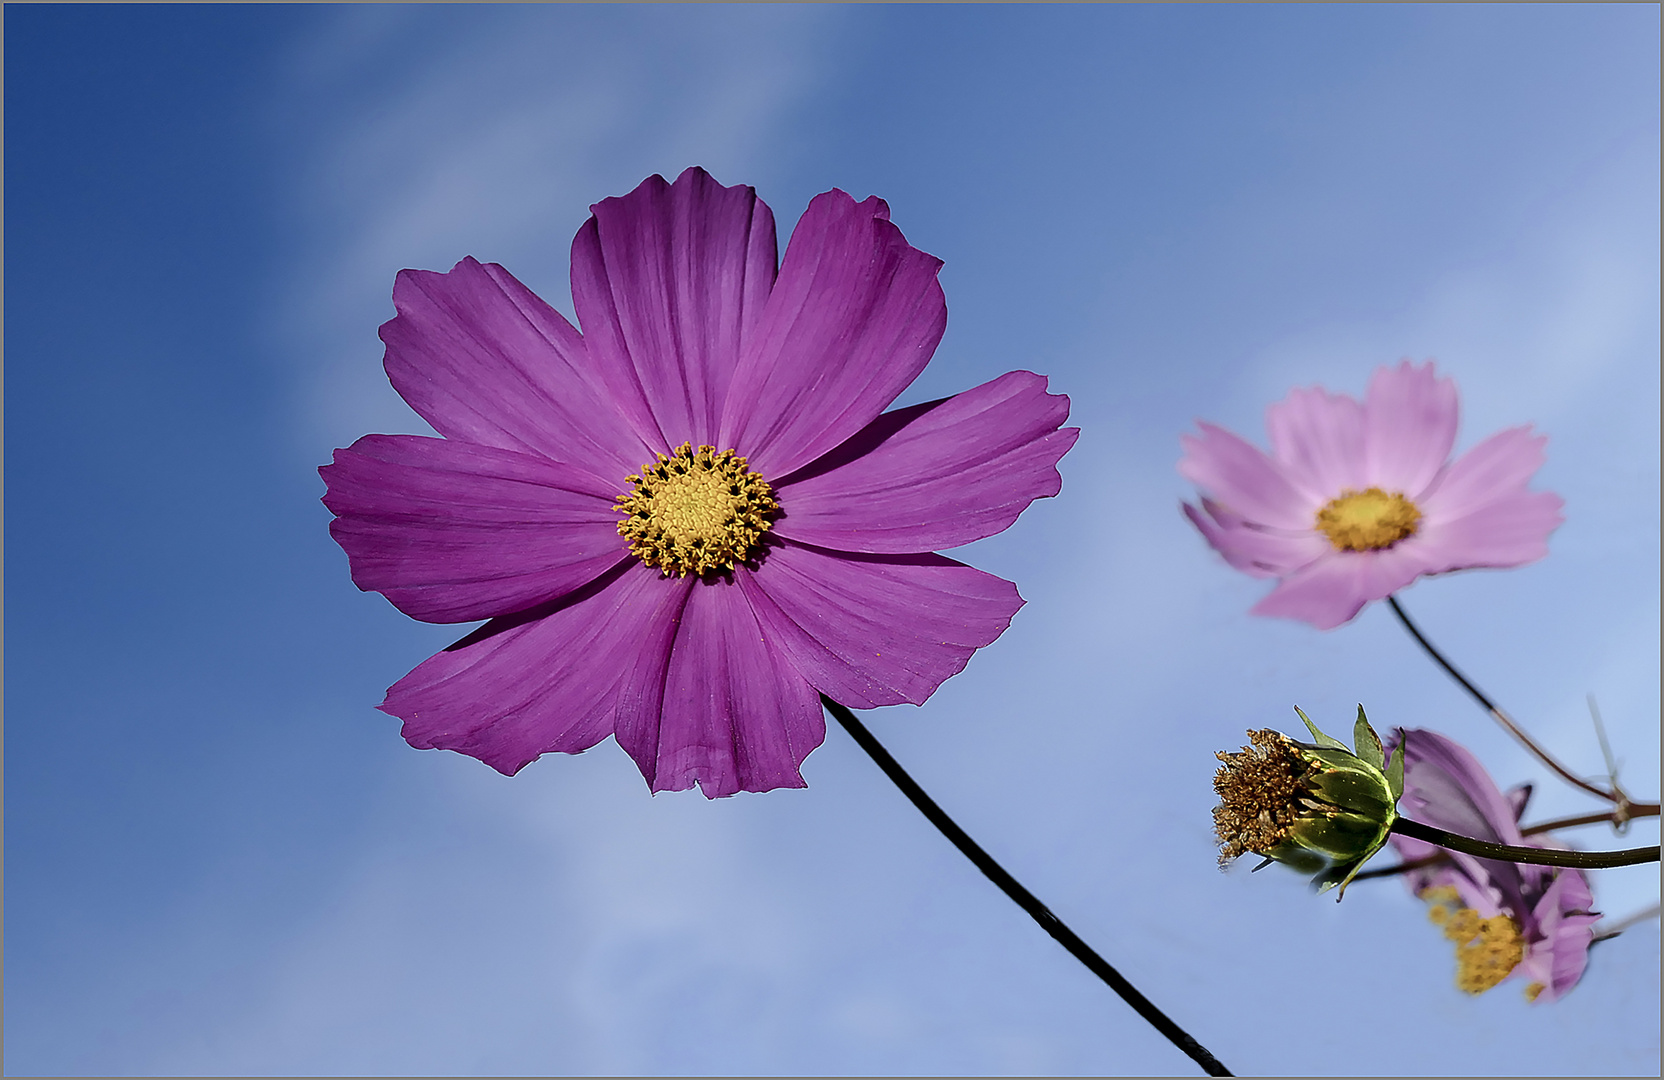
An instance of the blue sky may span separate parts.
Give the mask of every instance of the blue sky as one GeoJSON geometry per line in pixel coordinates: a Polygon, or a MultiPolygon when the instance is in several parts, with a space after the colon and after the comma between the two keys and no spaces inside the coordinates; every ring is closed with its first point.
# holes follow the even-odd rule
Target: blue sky
{"type": "MultiPolygon", "coordinates": [[[[397,269],[496,260],[568,313],[566,248],[592,202],[692,164],[756,189],[787,229],[811,196],[832,187],[884,197],[911,243],[944,259],[950,326],[934,361],[902,403],[940,397],[1020,367],[1048,374],[1083,430],[1058,497],[956,556],[1017,582],[1028,602],[1008,632],[925,705],[872,713],[872,728],[974,837],[1240,1073],[1657,1073],[1660,940],[1656,920],[1596,949],[1586,982],[1556,1006],[1528,1007],[1512,983],[1474,1000],[1454,990],[1449,948],[1396,881],[1357,886],[1338,907],[1283,871],[1217,873],[1210,829],[1212,753],[1303,708],[1337,728],[1361,700],[1380,726],[1432,726],[1469,744],[1504,785],[1537,779],[1533,819],[1594,809],[1518,751],[1418,653],[1379,606],[1333,633],[1245,614],[1266,587],[1228,570],[1179,517],[1178,436],[1203,417],[1263,441],[1263,409],[1298,384],[1360,393],[1377,365],[1433,356],[1462,388],[1462,446],[1526,421],[1551,436],[1538,486],[1566,497],[1567,519],[1540,565],[1419,582],[1404,603],[1481,683],[1579,770],[1602,771],[1584,700],[1596,694],[1632,792],[1659,792],[1659,13],[1657,7],[188,7],[6,7],[6,1069],[13,1073],[1166,1073],[1188,1065],[963,863],[835,729],[805,765],[809,789],[709,802],[692,793],[652,797],[617,747],[539,761],[510,781],[460,755],[410,750],[375,706],[387,686],[459,631],[415,623],[350,584],[313,469],[361,433],[425,430],[385,384],[377,337],[397,269]]],[[[1658,899],[1658,868],[1598,874],[1596,904],[1619,917],[1658,899]]],[[[1658,842],[1646,824],[1576,834],[1589,847],[1658,842]]]]}

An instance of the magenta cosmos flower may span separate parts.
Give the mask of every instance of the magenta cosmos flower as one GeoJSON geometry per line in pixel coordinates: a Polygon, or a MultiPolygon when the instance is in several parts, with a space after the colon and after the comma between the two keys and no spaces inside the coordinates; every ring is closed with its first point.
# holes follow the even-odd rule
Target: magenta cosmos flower
{"type": "Polygon", "coordinates": [[[1210,423],[1199,423],[1202,436],[1184,436],[1179,472],[1206,492],[1200,509],[1185,503],[1185,514],[1230,565],[1255,577],[1278,577],[1279,583],[1251,612],[1304,620],[1323,630],[1351,620],[1368,602],[1385,598],[1422,576],[1478,567],[1506,568],[1522,565],[1546,556],[1548,535],[1562,521],[1560,497],[1526,489],[1543,460],[1545,439],[1524,426],[1497,433],[1449,464],[1458,422],[1458,398],[1453,380],[1437,377],[1431,362],[1418,368],[1406,362],[1376,370],[1363,402],[1317,388],[1297,389],[1266,412],[1272,450],[1270,457],[1241,438],[1210,423]]]}
{"type": "Polygon", "coordinates": [[[938,260],[907,245],[882,200],[829,191],[810,202],[779,265],[772,213],[748,186],[724,187],[698,168],[599,203],[573,242],[570,279],[580,332],[501,267],[465,259],[448,273],[403,270],[393,288],[397,317],[380,328],[392,386],[443,438],[370,434],[323,466],[332,534],[348,554],[354,582],[424,622],[491,621],[396,682],[379,708],[402,719],[411,746],[460,750],[509,775],[547,751],[578,753],[613,735],[656,791],[699,787],[710,797],[803,784],[799,766],[825,735],[819,693],[856,708],[922,701],[1004,630],[1022,602],[1013,584],[932,553],[1002,531],[1035,499],[1059,492],[1058,461],[1075,440],[1065,396],[1047,394],[1045,378],[1019,370],[945,400],[883,412],[926,366],[946,326],[938,260]]]}
{"type": "MultiPolygon", "coordinates": [[[[1430,914],[1457,948],[1457,987],[1476,995],[1515,975],[1527,979],[1526,994],[1532,1001],[1551,1002],[1566,994],[1582,977],[1593,936],[1592,896],[1586,875],[1578,870],[1481,859],[1447,851],[1450,861],[1406,873],[1407,886],[1431,905],[1430,914]]],[[[1399,731],[1392,743],[1405,749],[1405,786],[1399,809],[1410,819],[1458,834],[1506,845],[1548,846],[1536,838],[1523,838],[1518,823],[1531,789],[1524,786],[1504,795],[1469,751],[1452,740],[1429,730],[1399,731]]],[[[1415,861],[1442,851],[1430,844],[1396,834],[1389,838],[1402,859],[1415,861]]]]}

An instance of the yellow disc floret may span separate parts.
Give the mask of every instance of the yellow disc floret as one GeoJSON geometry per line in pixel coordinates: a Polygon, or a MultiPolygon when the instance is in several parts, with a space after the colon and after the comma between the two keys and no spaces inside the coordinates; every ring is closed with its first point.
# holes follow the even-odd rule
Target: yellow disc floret
{"type": "MultiPolygon", "coordinates": [[[[1476,995],[1487,991],[1505,979],[1524,958],[1524,941],[1518,924],[1505,913],[1483,918],[1474,910],[1461,905],[1458,894],[1452,886],[1425,889],[1420,895],[1431,904],[1429,915],[1432,921],[1443,929],[1444,936],[1456,944],[1457,969],[1456,984],[1464,992],[1476,995]]],[[[1527,996],[1533,999],[1542,988],[1535,983],[1527,989],[1527,996]]]]}
{"type": "Polygon", "coordinates": [[[1347,489],[1320,509],[1316,517],[1316,528],[1325,534],[1337,550],[1358,552],[1385,549],[1416,532],[1422,517],[1420,510],[1402,494],[1388,492],[1373,486],[1361,492],[1347,489]]]}
{"type": "Polygon", "coordinates": [[[725,571],[746,560],[758,546],[779,506],[768,483],[748,469],[746,459],[730,449],[717,452],[713,446],[684,444],[667,456],[658,453],[656,462],[645,463],[640,474],[625,478],[633,490],[619,498],[614,508],[626,514],[616,528],[627,541],[630,552],[669,577],[725,571]]]}

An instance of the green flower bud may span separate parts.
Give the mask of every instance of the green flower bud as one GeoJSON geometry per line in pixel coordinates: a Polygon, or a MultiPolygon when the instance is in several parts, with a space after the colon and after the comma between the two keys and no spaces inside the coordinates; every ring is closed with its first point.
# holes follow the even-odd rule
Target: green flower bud
{"type": "Polygon", "coordinates": [[[1320,731],[1300,709],[1295,709],[1316,742],[1301,743],[1269,728],[1249,732],[1250,744],[1237,753],[1217,752],[1221,764],[1213,785],[1222,802],[1213,812],[1222,868],[1248,851],[1266,858],[1256,870],[1275,860],[1312,877],[1319,893],[1338,886],[1342,891],[1363,864],[1385,844],[1396,816],[1396,804],[1403,791],[1402,754],[1387,765],[1381,743],[1359,705],[1353,749],[1320,731]]]}

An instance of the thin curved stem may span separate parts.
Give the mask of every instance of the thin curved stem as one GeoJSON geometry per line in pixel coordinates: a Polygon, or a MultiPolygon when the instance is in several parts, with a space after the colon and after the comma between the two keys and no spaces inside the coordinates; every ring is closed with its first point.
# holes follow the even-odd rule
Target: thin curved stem
{"type": "MultiPolygon", "coordinates": [[[[1593,824],[1610,824],[1617,826],[1622,824],[1616,811],[1607,811],[1550,820],[1523,827],[1520,832],[1525,836],[1539,835],[1560,829],[1593,824]]],[[[1354,876],[1353,881],[1391,877],[1418,869],[1448,862],[1450,857],[1443,851],[1428,856],[1362,872],[1354,876]]],[[[1632,804],[1629,818],[1656,817],[1660,815],[1659,804],[1632,804]]]]}
{"type": "Polygon", "coordinates": [[[1234,1075],[1197,1041],[1171,1020],[969,837],[907,773],[850,710],[822,694],[822,704],[897,787],[951,843],[1043,929],[1104,982],[1144,1019],[1212,1076],[1234,1075]]]}
{"type": "Polygon", "coordinates": [[[1506,713],[1466,677],[1432,645],[1411,620],[1395,596],[1387,596],[1387,602],[1404,627],[1421,647],[1505,729],[1530,752],[1565,781],[1591,794],[1618,804],[1621,811],[1631,805],[1626,797],[1617,789],[1608,790],[1579,777],[1559,762],[1534,740],[1506,713]]]}
{"type": "Polygon", "coordinates": [[[1658,846],[1603,852],[1586,852],[1496,844],[1455,834],[1399,816],[1393,823],[1390,831],[1455,851],[1499,861],[1590,869],[1598,869],[1660,861],[1660,850],[1658,846]]]}

